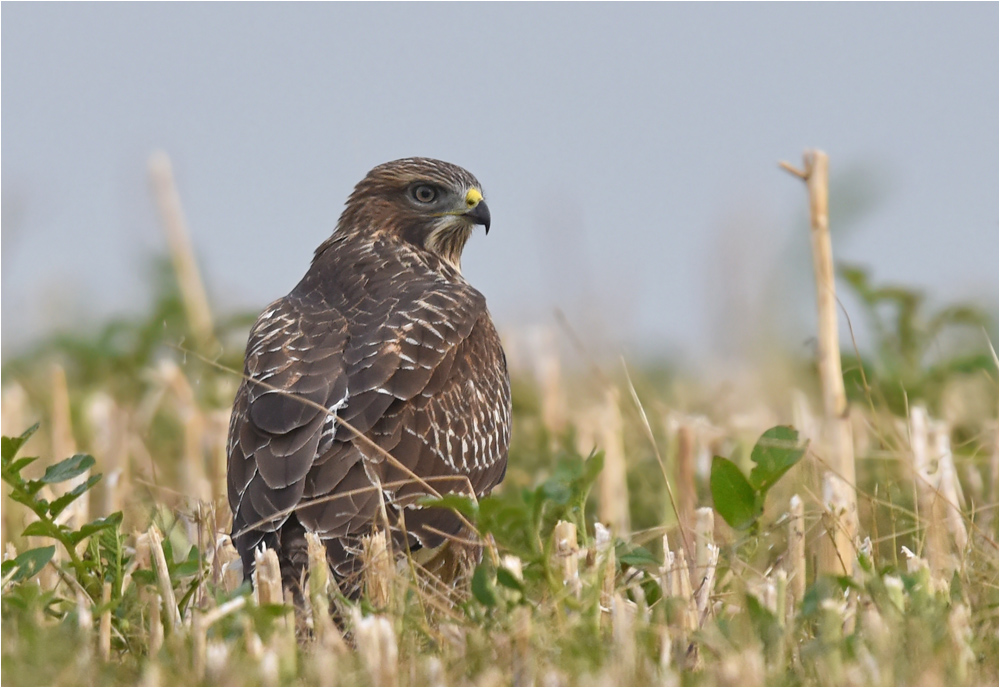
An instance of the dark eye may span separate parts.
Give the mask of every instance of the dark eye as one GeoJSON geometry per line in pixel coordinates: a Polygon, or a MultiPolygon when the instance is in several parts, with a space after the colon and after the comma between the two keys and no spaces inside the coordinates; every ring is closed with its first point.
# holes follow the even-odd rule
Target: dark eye
{"type": "Polygon", "coordinates": [[[428,185],[421,185],[414,187],[412,194],[414,199],[421,203],[427,204],[432,202],[438,197],[438,191],[434,186],[428,185]]]}

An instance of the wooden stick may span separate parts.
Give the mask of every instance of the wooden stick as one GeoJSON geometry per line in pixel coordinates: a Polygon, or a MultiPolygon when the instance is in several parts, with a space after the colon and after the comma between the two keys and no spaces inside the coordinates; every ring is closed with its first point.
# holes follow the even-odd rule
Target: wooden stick
{"type": "Polygon", "coordinates": [[[156,151],[150,157],[148,165],[153,192],[161,217],[189,324],[198,344],[208,349],[213,349],[218,345],[214,338],[212,315],[190,239],[190,234],[174,179],[171,160],[164,151],[156,151]]]}
{"type": "Polygon", "coordinates": [[[798,170],[787,163],[781,163],[782,167],[806,181],[809,197],[814,271],[817,295],[818,331],[818,364],[821,382],[825,419],[824,437],[830,453],[829,464],[835,475],[832,501],[844,510],[841,520],[843,527],[833,532],[830,547],[824,544],[819,562],[823,571],[838,574],[853,574],[854,549],[853,544],[858,533],[856,479],[852,435],[841,366],[838,331],[834,268],[829,228],[828,193],[828,156],[821,150],[806,150],[804,157],[804,170],[798,170]]]}

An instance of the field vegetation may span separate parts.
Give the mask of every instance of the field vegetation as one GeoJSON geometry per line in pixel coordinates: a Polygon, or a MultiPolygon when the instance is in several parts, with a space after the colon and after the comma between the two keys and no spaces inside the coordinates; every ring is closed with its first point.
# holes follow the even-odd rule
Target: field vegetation
{"type": "Polygon", "coordinates": [[[256,587],[244,582],[228,535],[231,518],[225,496],[225,441],[251,314],[213,320],[185,253],[181,215],[168,187],[160,197],[173,252],[156,273],[155,297],[146,317],[109,323],[97,332],[54,336],[3,365],[2,678],[4,685],[96,684],[343,685],[635,685],[875,684],[998,685],[998,380],[995,315],[964,304],[934,310],[912,289],[884,285],[858,267],[841,266],[839,287],[853,292],[867,310],[853,324],[873,334],[874,346],[837,355],[847,412],[834,419],[824,409],[828,383],[812,358],[786,352],[755,372],[719,383],[651,363],[593,360],[570,329],[504,334],[513,371],[514,429],[507,479],[493,495],[477,502],[448,495],[439,502],[462,513],[474,528],[457,552],[457,576],[443,580],[425,559],[394,551],[377,530],[366,543],[362,600],[345,600],[316,555],[303,608],[296,609],[275,577],[273,552],[259,554],[256,587]],[[853,478],[847,480],[837,454],[849,456],[853,478]],[[848,433],[849,445],[837,445],[830,428],[848,433]]]}

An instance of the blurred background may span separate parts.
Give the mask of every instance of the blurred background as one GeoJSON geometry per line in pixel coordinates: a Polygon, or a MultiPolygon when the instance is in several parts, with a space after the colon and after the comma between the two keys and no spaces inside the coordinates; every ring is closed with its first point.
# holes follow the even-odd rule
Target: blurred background
{"type": "MultiPolygon", "coordinates": [[[[149,186],[147,159],[158,148],[170,154],[199,264],[216,311],[253,313],[294,286],[306,269],[314,249],[332,230],[350,189],[373,165],[413,154],[441,158],[469,168],[483,183],[495,221],[490,236],[476,235],[465,251],[464,274],[484,293],[503,332],[529,332],[557,327],[556,308],[592,350],[703,363],[741,360],[774,345],[808,357],[815,320],[805,187],[777,166],[780,159],[799,165],[804,147],[820,147],[831,155],[833,251],[839,262],[861,268],[840,291],[861,346],[872,346],[879,302],[858,295],[873,285],[900,285],[931,308],[958,301],[996,318],[998,274],[998,8],[995,3],[851,5],[593,4],[4,4],[2,11],[2,265],[3,359],[22,354],[51,331],[89,332],[109,318],[148,313],[156,291],[153,266],[167,248],[149,186]]],[[[973,328],[973,346],[984,349],[983,328],[973,328]]]]}

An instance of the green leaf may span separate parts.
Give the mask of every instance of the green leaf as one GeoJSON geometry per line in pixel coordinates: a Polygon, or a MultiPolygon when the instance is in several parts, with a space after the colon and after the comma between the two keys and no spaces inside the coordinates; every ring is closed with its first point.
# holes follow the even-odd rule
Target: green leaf
{"type": "Polygon", "coordinates": [[[197,574],[199,570],[199,554],[196,546],[192,546],[186,560],[175,565],[172,569],[172,577],[177,578],[192,576],[197,574]]]}
{"type": "Polygon", "coordinates": [[[661,563],[650,551],[643,547],[638,545],[633,545],[623,540],[619,539],[616,543],[616,560],[621,563],[632,567],[651,566],[657,566],[661,563]]]}
{"type": "Polygon", "coordinates": [[[511,571],[504,567],[497,568],[497,583],[500,585],[509,589],[516,590],[523,593],[524,591],[524,585],[511,571]]]}
{"type": "Polygon", "coordinates": [[[738,467],[732,462],[720,456],[714,456],[712,465],[710,479],[710,487],[715,509],[732,528],[739,530],[749,529],[759,515],[759,511],[755,492],[738,467]]]}
{"type": "Polygon", "coordinates": [[[58,515],[70,504],[101,480],[101,473],[89,478],[87,481],[78,485],[72,490],[54,500],[49,507],[51,516],[54,517],[58,515]]]}
{"type": "Polygon", "coordinates": [[[750,485],[757,491],[764,493],[768,490],[790,469],[800,460],[807,446],[799,442],[798,432],[790,426],[776,426],[766,431],[756,443],[751,453],[751,459],[756,465],[751,471],[749,478],[750,485]]]}
{"type": "Polygon", "coordinates": [[[47,468],[41,480],[42,483],[49,484],[53,484],[67,481],[83,473],[95,464],[95,460],[92,456],[84,454],[77,454],[73,456],[47,468]]]}
{"type": "Polygon", "coordinates": [[[14,559],[3,563],[3,575],[6,575],[13,567],[17,570],[11,580],[19,581],[36,576],[41,570],[54,556],[55,545],[26,550],[14,559]]]}
{"type": "Polygon", "coordinates": [[[4,467],[8,466],[23,445],[40,426],[36,423],[19,436],[14,438],[3,436],[0,440],[0,456],[2,456],[2,463],[4,467]]]}
{"type": "Polygon", "coordinates": [[[19,476],[21,470],[38,459],[38,457],[25,457],[12,462],[9,466],[4,466],[5,477],[8,473],[12,476],[19,476]]]}
{"type": "Polygon", "coordinates": [[[102,530],[117,527],[122,522],[122,512],[118,511],[104,518],[97,519],[86,524],[77,531],[69,533],[69,539],[75,545],[90,536],[102,530]]]}
{"type": "Polygon", "coordinates": [[[59,526],[48,521],[32,521],[23,531],[23,536],[38,536],[49,537],[54,539],[61,540],[63,536],[63,531],[59,526]]]}
{"type": "Polygon", "coordinates": [[[485,606],[490,608],[495,607],[497,603],[497,599],[494,586],[490,572],[485,564],[480,564],[475,571],[471,583],[471,588],[474,598],[485,606]]]}
{"type": "Polygon", "coordinates": [[[132,573],[133,580],[140,584],[150,585],[154,585],[158,582],[154,571],[147,569],[137,569],[132,573]]]}

